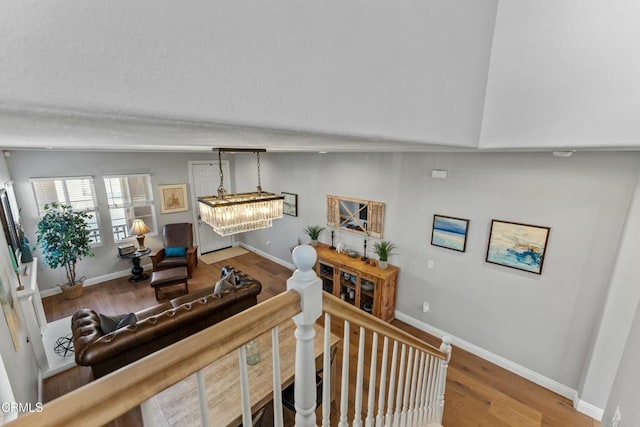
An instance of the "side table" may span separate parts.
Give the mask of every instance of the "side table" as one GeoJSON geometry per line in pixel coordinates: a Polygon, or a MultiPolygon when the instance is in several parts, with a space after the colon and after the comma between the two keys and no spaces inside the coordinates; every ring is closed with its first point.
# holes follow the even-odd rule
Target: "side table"
{"type": "Polygon", "coordinates": [[[132,263],[132,269],[131,271],[132,275],[129,279],[130,282],[138,282],[146,279],[150,276],[145,273],[143,269],[140,264],[140,258],[149,254],[151,251],[150,249],[146,249],[142,251],[137,251],[130,254],[124,255],[117,255],[121,259],[130,259],[132,263]]]}

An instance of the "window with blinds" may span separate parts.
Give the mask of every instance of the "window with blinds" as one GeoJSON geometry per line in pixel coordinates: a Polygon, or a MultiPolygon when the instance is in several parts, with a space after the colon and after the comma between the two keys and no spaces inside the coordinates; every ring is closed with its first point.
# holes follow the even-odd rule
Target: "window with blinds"
{"type": "Polygon", "coordinates": [[[131,237],[130,228],[135,219],[141,219],[152,231],[147,235],[155,235],[157,229],[155,217],[155,210],[151,182],[151,178],[149,174],[136,174],[134,175],[126,175],[110,176],[104,177],[104,181],[107,194],[107,201],[110,212],[114,242],[118,242],[131,237]]]}
{"type": "Polygon", "coordinates": [[[38,209],[39,216],[42,217],[45,211],[45,206],[55,202],[62,204],[70,205],[74,210],[85,212],[91,216],[87,221],[91,233],[90,237],[92,245],[100,245],[102,241],[99,225],[99,219],[95,189],[92,177],[58,177],[56,178],[50,178],[32,179],[31,181],[38,209]]]}

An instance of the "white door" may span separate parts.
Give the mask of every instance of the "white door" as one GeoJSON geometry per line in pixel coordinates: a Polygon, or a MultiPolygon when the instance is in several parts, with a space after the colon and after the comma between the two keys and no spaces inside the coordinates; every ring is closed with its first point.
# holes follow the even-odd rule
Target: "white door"
{"type": "MultiPolygon", "coordinates": [[[[223,237],[213,231],[211,227],[200,220],[199,204],[196,197],[216,195],[219,184],[219,169],[217,161],[209,163],[192,163],[191,168],[195,201],[197,220],[197,228],[196,232],[197,236],[200,254],[201,254],[232,246],[232,240],[231,236],[223,237]]],[[[224,161],[222,163],[226,189],[229,190],[227,178],[230,176],[228,162],[224,161]]]]}

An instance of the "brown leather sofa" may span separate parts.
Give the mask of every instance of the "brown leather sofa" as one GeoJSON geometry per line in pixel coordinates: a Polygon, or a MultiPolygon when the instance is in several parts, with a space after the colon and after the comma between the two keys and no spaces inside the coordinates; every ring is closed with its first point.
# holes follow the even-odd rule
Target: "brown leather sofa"
{"type": "Polygon", "coordinates": [[[201,290],[140,311],[135,313],[137,320],[135,324],[123,327],[107,334],[102,331],[99,314],[90,309],[83,309],[75,313],[72,318],[72,329],[76,364],[84,366],[91,366],[94,378],[99,378],[128,364],[234,315],[257,304],[257,295],[262,291],[260,282],[242,273],[238,273],[241,279],[238,286],[229,286],[219,298],[213,295],[213,287],[201,290]]]}
{"type": "Polygon", "coordinates": [[[152,251],[149,255],[152,261],[153,271],[157,271],[167,269],[183,266],[187,266],[188,278],[191,279],[193,270],[198,266],[197,246],[193,245],[193,228],[191,223],[175,223],[173,224],[166,224],[163,228],[163,248],[152,251]],[[175,248],[186,247],[186,254],[183,256],[167,256],[165,249],[170,247],[175,248]]]}

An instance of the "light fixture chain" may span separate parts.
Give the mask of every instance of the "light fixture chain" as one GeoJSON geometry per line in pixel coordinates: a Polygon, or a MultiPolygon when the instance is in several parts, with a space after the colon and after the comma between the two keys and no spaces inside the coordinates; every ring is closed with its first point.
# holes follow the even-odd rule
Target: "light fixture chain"
{"type": "Polygon", "coordinates": [[[260,153],[258,152],[256,152],[257,158],[257,168],[258,182],[257,191],[258,193],[262,193],[261,181],[260,170],[260,153]]]}
{"type": "Polygon", "coordinates": [[[220,183],[217,192],[218,190],[218,197],[224,197],[226,193],[226,190],[224,189],[223,182],[224,176],[223,178],[223,173],[221,157],[221,152],[222,151],[218,150],[218,154],[219,170],[220,183]]]}

